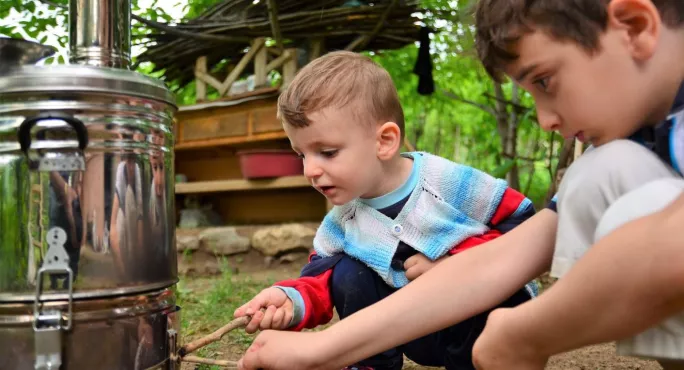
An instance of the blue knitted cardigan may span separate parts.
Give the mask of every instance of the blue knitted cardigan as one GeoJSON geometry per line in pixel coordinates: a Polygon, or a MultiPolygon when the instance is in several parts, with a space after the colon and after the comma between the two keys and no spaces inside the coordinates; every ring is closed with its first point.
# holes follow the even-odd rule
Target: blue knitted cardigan
{"type": "MultiPolygon", "coordinates": [[[[378,273],[385,282],[397,289],[409,283],[404,271],[395,270],[390,265],[400,240],[432,260],[437,259],[469,237],[481,235],[489,230],[487,225],[496,211],[507,187],[507,182],[470,167],[458,164],[437,156],[421,152],[404,153],[413,158],[419,174],[418,183],[398,216],[394,220],[357,199],[343,205],[334,207],[324,218],[314,238],[314,249],[322,258],[344,253],[361,261],[378,273]]],[[[521,208],[530,202],[527,198],[521,208]]]]}

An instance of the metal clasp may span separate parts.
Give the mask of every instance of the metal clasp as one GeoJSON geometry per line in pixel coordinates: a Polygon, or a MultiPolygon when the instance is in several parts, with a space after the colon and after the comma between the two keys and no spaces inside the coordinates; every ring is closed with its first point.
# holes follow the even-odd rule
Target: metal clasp
{"type": "Polygon", "coordinates": [[[73,272],[69,266],[69,257],[64,248],[67,237],[65,231],[58,226],[49,230],[47,234],[47,242],[49,247],[41,267],[37,273],[37,281],[34,305],[34,318],[33,327],[35,335],[35,370],[56,370],[60,368],[62,363],[61,357],[62,347],[62,331],[69,331],[72,326],[73,304],[73,272]],[[45,274],[51,275],[57,273],[67,273],[68,304],[65,322],[63,312],[58,309],[41,310],[42,304],[43,278],[45,274]]]}

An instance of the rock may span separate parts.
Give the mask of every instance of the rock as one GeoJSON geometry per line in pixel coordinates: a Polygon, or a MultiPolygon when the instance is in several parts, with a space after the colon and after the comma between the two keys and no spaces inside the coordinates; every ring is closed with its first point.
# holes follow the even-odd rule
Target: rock
{"type": "Polygon", "coordinates": [[[239,235],[234,227],[217,227],[203,230],[199,235],[199,239],[200,247],[207,252],[217,255],[229,255],[241,253],[248,251],[250,247],[250,242],[249,238],[239,235]]]}
{"type": "Polygon", "coordinates": [[[308,259],[309,253],[307,252],[294,252],[292,253],[288,253],[281,256],[278,260],[279,263],[291,263],[299,261],[305,261],[308,259]]]}
{"type": "Polygon", "coordinates": [[[316,230],[299,224],[286,224],[281,226],[266,227],[254,233],[251,243],[253,247],[262,253],[267,256],[276,256],[294,250],[303,250],[307,251],[313,248],[313,240],[316,230]]]}
{"type": "Polygon", "coordinates": [[[183,252],[187,250],[191,251],[195,251],[199,249],[200,245],[200,241],[198,236],[192,235],[177,235],[176,240],[177,252],[183,252]]]}

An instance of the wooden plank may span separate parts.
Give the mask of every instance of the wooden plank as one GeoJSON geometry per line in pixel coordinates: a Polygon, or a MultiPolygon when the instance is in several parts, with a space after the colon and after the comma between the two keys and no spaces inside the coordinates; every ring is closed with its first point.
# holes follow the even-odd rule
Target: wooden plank
{"type": "Polygon", "coordinates": [[[269,107],[255,109],[252,111],[253,121],[253,125],[252,129],[254,134],[269,132],[283,131],[283,127],[281,121],[277,117],[277,106],[271,106],[269,107]]]}
{"type": "Polygon", "coordinates": [[[215,138],[243,136],[247,135],[247,127],[249,111],[225,113],[218,116],[213,116],[187,121],[183,123],[184,127],[183,134],[181,141],[190,141],[215,138]]]}
{"type": "Polygon", "coordinates": [[[248,143],[253,143],[261,141],[265,141],[287,139],[287,135],[283,132],[272,132],[260,134],[257,134],[250,136],[230,137],[218,139],[201,140],[184,142],[177,144],[174,149],[178,151],[217,146],[221,146],[234,145],[248,143]]]}
{"type": "Polygon", "coordinates": [[[290,189],[267,190],[256,192],[240,192],[218,193],[214,195],[218,203],[216,208],[225,222],[230,224],[249,225],[280,224],[294,222],[321,222],[326,213],[325,197],[312,188],[292,188],[290,189]]]}
{"type": "Polygon", "coordinates": [[[248,180],[244,179],[197,182],[177,183],[175,187],[176,194],[208,193],[215,192],[224,192],[254,190],[275,189],[309,187],[311,186],[307,178],[303,176],[290,176],[271,179],[248,180]]]}

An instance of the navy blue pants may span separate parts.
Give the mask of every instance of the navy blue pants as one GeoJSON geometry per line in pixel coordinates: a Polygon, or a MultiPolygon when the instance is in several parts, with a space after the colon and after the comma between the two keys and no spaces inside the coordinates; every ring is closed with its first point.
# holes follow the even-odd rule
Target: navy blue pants
{"type": "MultiPolygon", "coordinates": [[[[367,359],[357,364],[385,370],[398,370],[402,368],[404,355],[420,365],[427,366],[444,367],[449,370],[459,370],[474,369],[472,362],[472,348],[476,340],[484,328],[490,310],[451,327],[415,340],[367,359]]],[[[372,269],[346,255],[337,260],[333,268],[331,287],[333,302],[339,316],[343,319],[358,311],[379,301],[393,293],[396,289],[388,286],[372,269]]],[[[521,304],[531,298],[524,288],[497,307],[511,307],[521,304]]]]}

